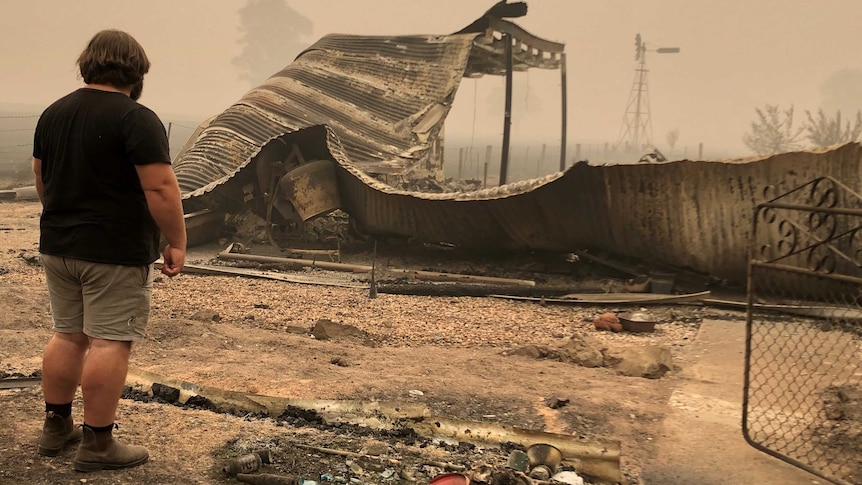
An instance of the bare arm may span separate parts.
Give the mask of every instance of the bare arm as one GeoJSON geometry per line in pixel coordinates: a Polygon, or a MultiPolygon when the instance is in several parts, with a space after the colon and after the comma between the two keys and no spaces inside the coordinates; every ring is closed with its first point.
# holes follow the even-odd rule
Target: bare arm
{"type": "Polygon", "coordinates": [[[135,165],[145,195],[150,213],[168,242],[168,246],[163,251],[164,262],[162,266],[162,272],[168,276],[174,276],[180,272],[184,264],[186,245],[186,234],[180,190],[170,163],[154,163],[145,165],[135,165]]]}
{"type": "Polygon", "coordinates": [[[33,162],[33,171],[35,175],[35,185],[40,201],[44,206],[44,187],[41,174],[41,160],[34,157],[33,162]]]}

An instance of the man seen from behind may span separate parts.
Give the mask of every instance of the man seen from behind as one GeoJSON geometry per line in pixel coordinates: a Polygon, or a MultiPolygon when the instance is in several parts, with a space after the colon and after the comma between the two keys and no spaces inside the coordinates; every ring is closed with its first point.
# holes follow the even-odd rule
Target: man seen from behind
{"type": "Polygon", "coordinates": [[[132,343],[143,339],[149,314],[155,260],[159,257],[160,234],[166,238],[161,272],[170,277],[180,273],[185,259],[186,237],[180,191],[172,168],[166,131],[156,114],[138,102],[150,63],[141,45],[128,33],[109,29],[95,34],[77,60],[85,86],[56,101],[41,114],[34,137],[33,162],[37,190],[43,206],[39,246],[47,283],[55,333],[43,351],[42,380],[46,415],[37,451],[44,456],[58,456],[65,446],[80,441],[72,466],[80,471],[127,468],[145,463],[150,457],[145,447],[121,444],[113,438],[117,408],[125,383],[132,343]],[[80,383],[83,400],[83,426],[75,428],[72,417],[72,403],[80,383]]]}

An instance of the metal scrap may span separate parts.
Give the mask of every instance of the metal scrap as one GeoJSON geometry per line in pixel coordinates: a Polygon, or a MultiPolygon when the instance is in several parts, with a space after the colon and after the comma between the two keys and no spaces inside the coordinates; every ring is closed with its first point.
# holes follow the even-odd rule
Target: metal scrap
{"type": "Polygon", "coordinates": [[[632,293],[569,294],[558,298],[551,298],[504,295],[490,295],[491,297],[505,299],[529,301],[544,303],[566,304],[571,305],[621,304],[642,305],[648,305],[652,304],[659,305],[694,303],[702,301],[710,296],[710,291],[689,294],[675,295],[632,293]]]}
{"type": "MultiPolygon", "coordinates": [[[[362,289],[369,288],[367,284],[359,283],[337,278],[331,275],[316,277],[292,274],[287,274],[226,266],[185,264],[183,268],[184,273],[204,275],[231,276],[239,276],[288,282],[315,285],[362,289]]],[[[159,260],[155,262],[155,268],[160,268],[163,260],[159,260]]]]}
{"type": "Polygon", "coordinates": [[[20,389],[37,386],[41,384],[41,377],[30,378],[24,377],[14,377],[12,378],[4,378],[0,379],[0,390],[16,389],[20,389]]]}

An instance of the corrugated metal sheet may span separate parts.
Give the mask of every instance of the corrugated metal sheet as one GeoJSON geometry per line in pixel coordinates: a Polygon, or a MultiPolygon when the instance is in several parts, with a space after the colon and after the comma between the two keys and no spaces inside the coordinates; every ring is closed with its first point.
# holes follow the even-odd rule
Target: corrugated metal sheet
{"type": "Polygon", "coordinates": [[[440,129],[447,116],[461,79],[466,76],[503,73],[505,62],[502,32],[508,32],[514,45],[514,69],[540,68],[555,69],[560,67],[563,45],[539,38],[506,20],[484,16],[457,34],[383,37],[328,35],[301,53],[295,61],[261,85],[248,92],[236,103],[201,126],[174,161],[175,172],[186,198],[202,195],[230,179],[236,171],[250,163],[268,142],[282,135],[311,127],[324,125],[337,134],[347,162],[368,173],[387,174],[404,174],[428,161],[440,129]]]}
{"type": "Polygon", "coordinates": [[[248,164],[267,142],[281,135],[321,124],[337,133],[348,162],[364,170],[380,173],[400,173],[427,156],[431,140],[417,138],[414,128],[430,110],[437,113],[435,124],[420,127],[435,136],[445,118],[465,69],[476,33],[446,36],[367,37],[340,35],[326,36],[305,51],[291,64],[258,87],[248,92],[241,100],[213,119],[177,157],[174,167],[182,190],[189,196],[199,195],[226,181],[240,168],[248,164]]]}
{"type": "Polygon", "coordinates": [[[536,250],[567,252],[582,249],[596,249],[695,270],[739,282],[744,281],[755,206],[820,176],[831,176],[858,192],[862,186],[862,148],[857,142],[830,150],[780,154],[765,159],[742,162],[681,161],[651,164],[591,166],[583,162],[555,175],[475,192],[454,194],[421,194],[398,191],[367,176],[348,165],[342,165],[339,180],[342,207],[367,234],[399,236],[425,242],[444,242],[477,249],[536,250]]]}

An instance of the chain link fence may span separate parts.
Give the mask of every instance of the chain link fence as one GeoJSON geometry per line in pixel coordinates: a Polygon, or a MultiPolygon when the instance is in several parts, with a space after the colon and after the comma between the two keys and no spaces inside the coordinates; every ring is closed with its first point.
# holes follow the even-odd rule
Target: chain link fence
{"type": "Polygon", "coordinates": [[[756,207],[749,270],[743,430],[746,440],[755,447],[834,483],[845,484],[862,484],[862,307],[862,197],[834,179],[824,176],[784,194],[767,193],[769,201],[756,207]]]}

